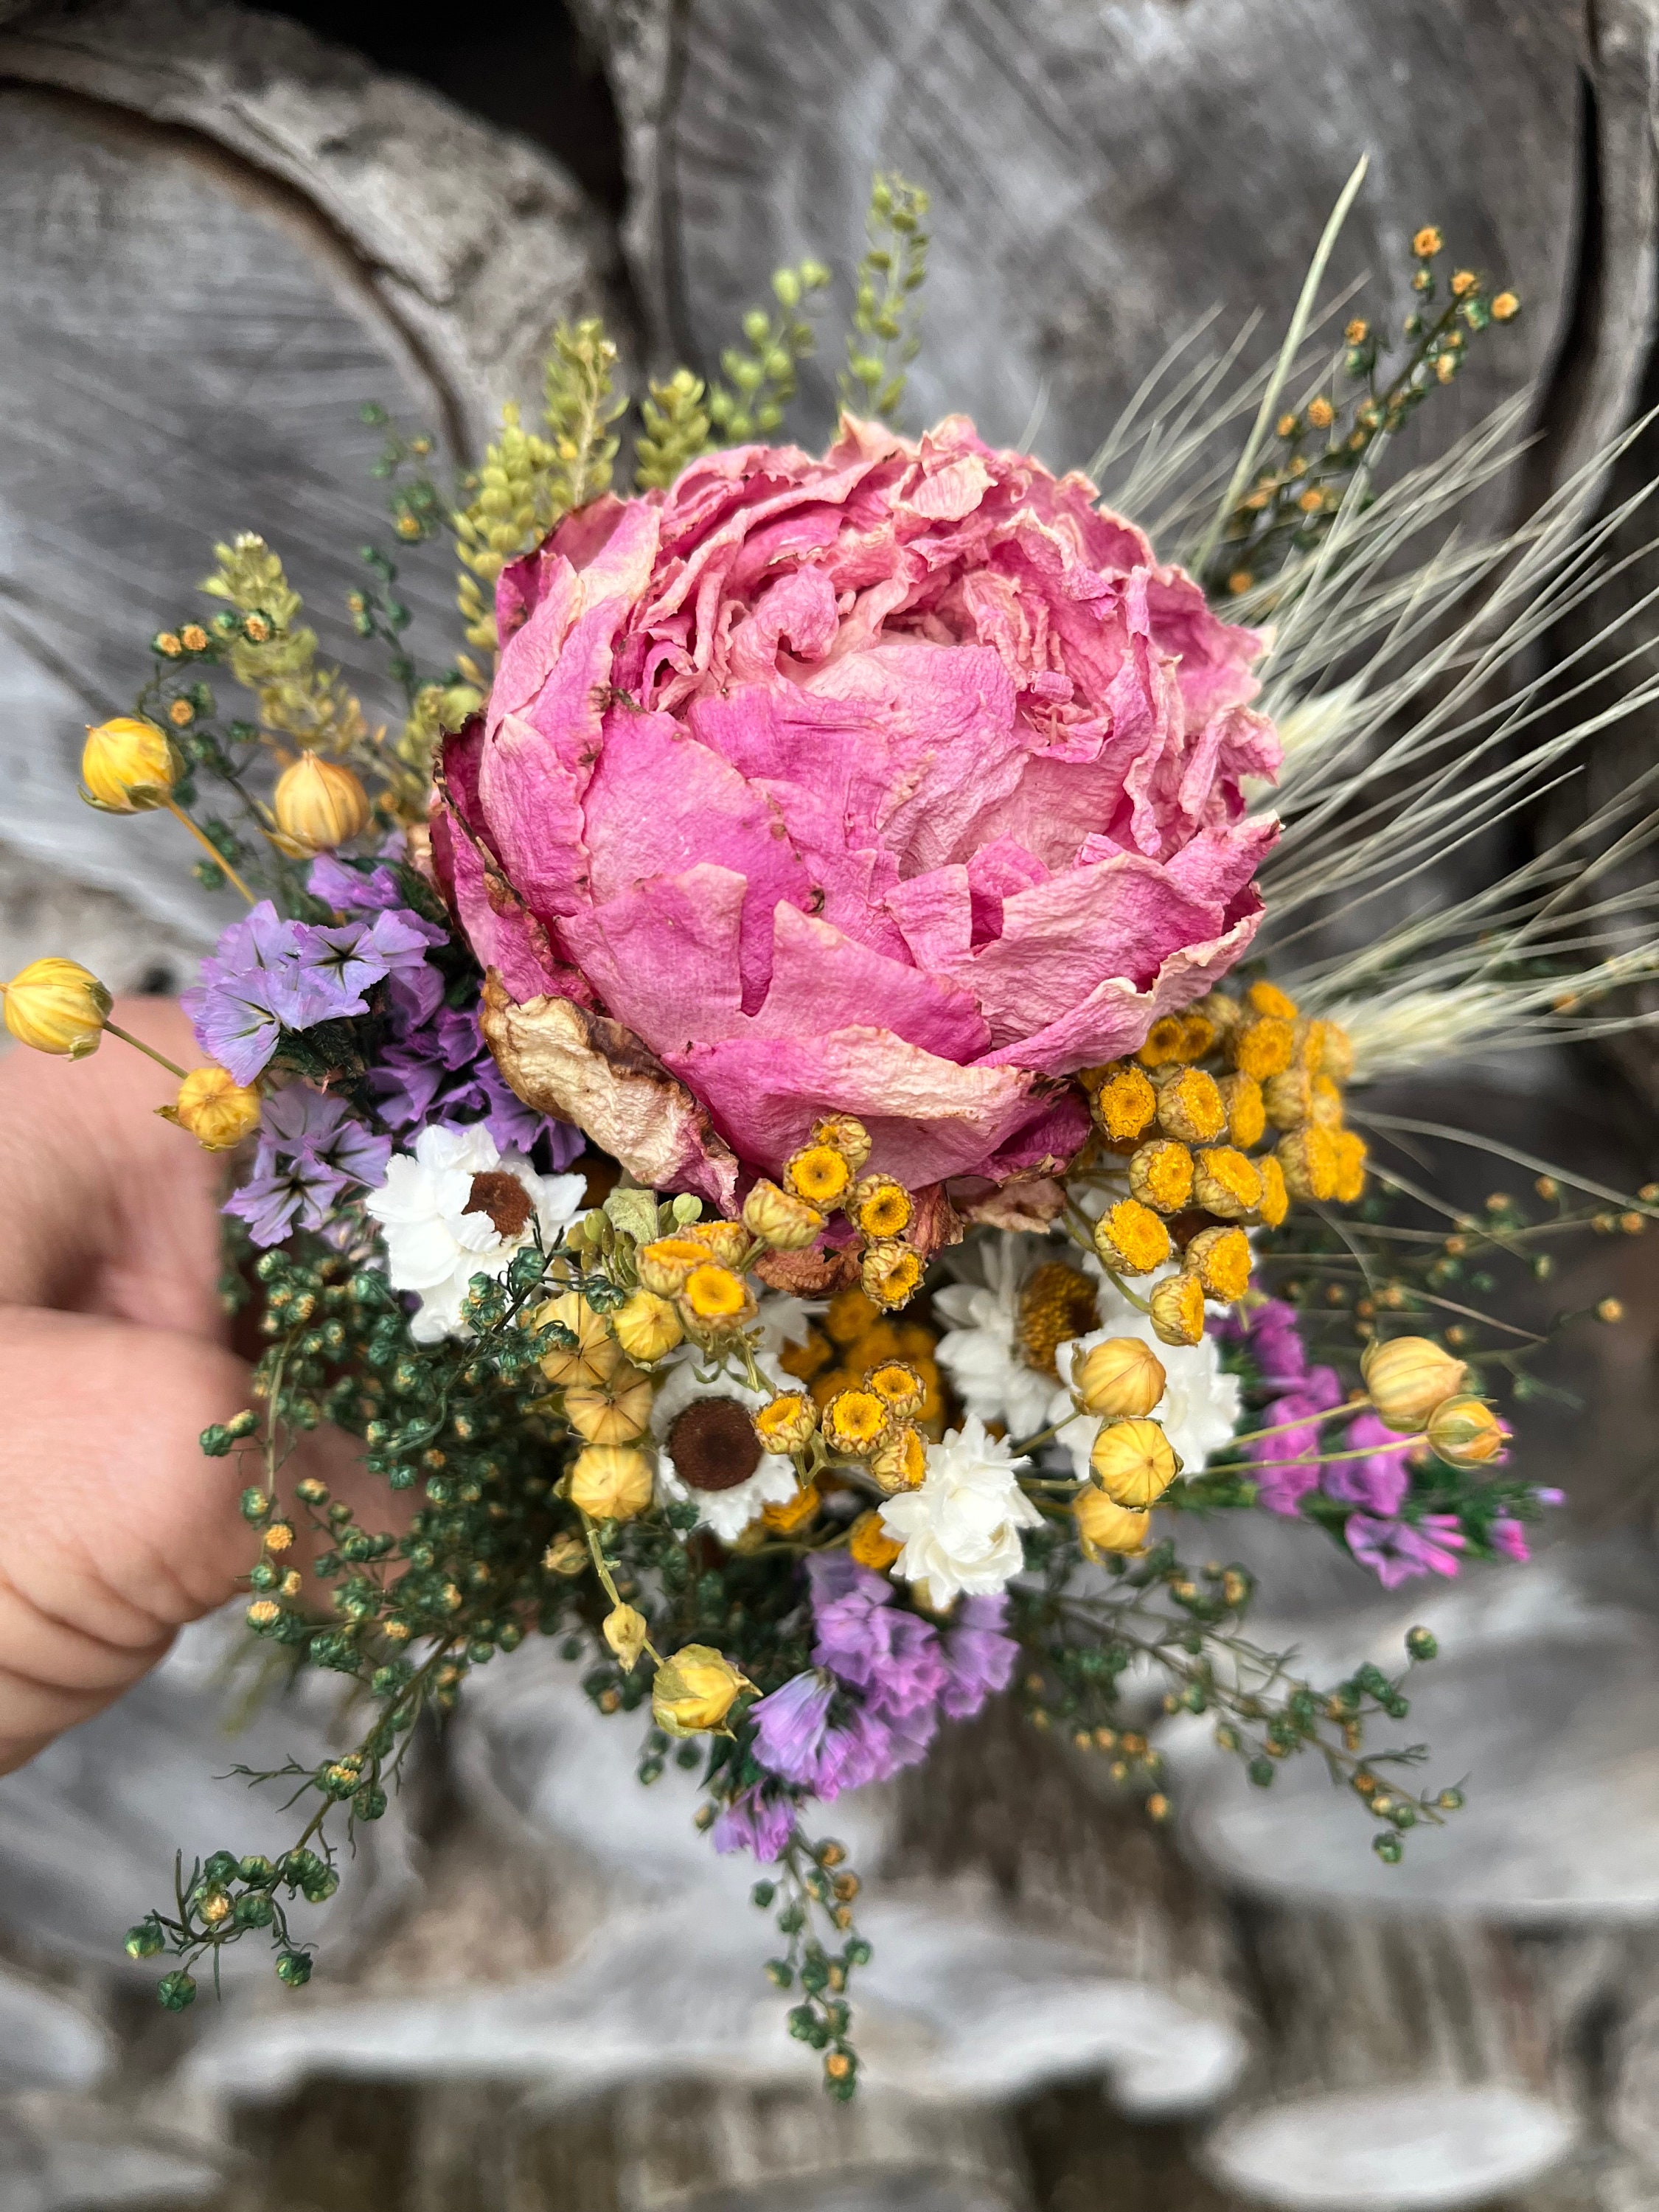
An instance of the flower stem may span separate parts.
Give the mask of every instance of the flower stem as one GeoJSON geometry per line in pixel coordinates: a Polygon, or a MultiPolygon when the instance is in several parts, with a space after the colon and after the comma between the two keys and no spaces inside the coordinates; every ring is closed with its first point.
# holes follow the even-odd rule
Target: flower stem
{"type": "Polygon", "coordinates": [[[188,1072],[137,1037],[106,1019],[103,1024],[104,1031],[143,1053],[167,1071],[181,1080],[185,1079],[188,1072]]]}
{"type": "Polygon", "coordinates": [[[163,802],[166,810],[182,823],[204,848],[250,906],[255,903],[254,896],[234,869],[204,832],[174,800],[169,799],[163,802]]]}
{"type": "MultiPolygon", "coordinates": [[[[584,1510],[582,1516],[584,1531],[589,1552],[597,1574],[614,1608],[621,1607],[624,1602],[620,1597],[599,1544],[597,1525],[584,1510]]],[[[657,1668],[660,1668],[665,1662],[647,1638],[641,1647],[657,1668]]]]}

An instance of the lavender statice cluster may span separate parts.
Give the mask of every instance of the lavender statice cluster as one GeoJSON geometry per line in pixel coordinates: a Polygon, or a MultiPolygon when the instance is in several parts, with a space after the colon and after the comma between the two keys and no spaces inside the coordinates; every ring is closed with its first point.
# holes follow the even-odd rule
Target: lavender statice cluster
{"type": "Polygon", "coordinates": [[[939,1628],[897,1602],[893,1583],[837,1552],[823,1553],[807,1561],[816,1666],[793,1678],[752,1708],[753,1755],[769,1778],[741,1792],[720,1815],[712,1832],[715,1849],[725,1853],[744,1848],[769,1863],[781,1857],[794,1830],[799,1792],[830,1802],[843,1791],[886,1779],[923,1759],[942,1719],[969,1719],[1011,1680],[1018,1646],[1004,1631],[1008,1601],[1003,1595],[963,1598],[949,1626],[939,1628]]]}
{"type": "MultiPolygon", "coordinates": [[[[1427,1511],[1407,1518],[1401,1513],[1411,1492],[1410,1440],[1394,1432],[1367,1407],[1344,1423],[1329,1419],[1346,1395],[1334,1368],[1310,1364],[1295,1308],[1285,1301],[1268,1298],[1225,1330],[1252,1360],[1264,1395],[1258,1426],[1278,1433],[1258,1436],[1243,1447],[1256,1469],[1257,1503],[1281,1516],[1296,1516],[1312,1494],[1350,1509],[1342,1532],[1352,1555],[1389,1589],[1431,1571],[1449,1577],[1456,1576],[1468,1540],[1456,1513],[1427,1511]]],[[[1529,1557],[1524,1526],[1511,1515],[1499,1515],[1487,1530],[1493,1547],[1520,1564],[1529,1557]]],[[[1540,1491],[1540,1503],[1557,1503],[1559,1492],[1540,1491]]]]}
{"type": "Polygon", "coordinates": [[[253,1084],[270,1065],[286,1032],[303,1034],[325,1023],[368,1013],[372,994],[386,1033],[367,1079],[376,1127],[340,1096],[298,1080],[273,1093],[264,1108],[253,1170],[225,1206],[263,1249],[299,1231],[322,1232],[348,1192],[382,1182],[395,1137],[434,1124],[456,1127],[484,1121],[500,1149],[526,1153],[544,1139],[556,1170],[567,1167],[583,1146],[580,1132],[526,1108],[502,1079],[479,1029],[476,974],[465,977],[465,1005],[453,1006],[441,953],[453,957],[449,931],[413,910],[390,862],[359,868],[325,854],[310,868],[308,891],[340,918],[323,924],[287,919],[264,901],[225,930],[184,1002],[199,1042],[240,1084],[253,1084]]]}

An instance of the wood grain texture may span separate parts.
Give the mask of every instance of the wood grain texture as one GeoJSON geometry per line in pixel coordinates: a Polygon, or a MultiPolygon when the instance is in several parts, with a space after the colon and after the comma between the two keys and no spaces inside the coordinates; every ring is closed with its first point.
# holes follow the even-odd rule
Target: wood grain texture
{"type": "MultiPolygon", "coordinates": [[[[0,684],[9,708],[0,737],[0,846],[126,901],[144,928],[199,946],[230,910],[196,891],[185,834],[159,817],[114,821],[83,808],[74,790],[82,726],[131,703],[154,630],[192,612],[216,538],[253,527],[283,553],[329,658],[343,664],[372,720],[392,720],[401,702],[351,632],[343,599],[359,580],[358,545],[390,532],[367,471],[380,438],[357,418],[368,398],[440,434],[441,473],[475,447],[504,392],[534,392],[541,350],[556,319],[605,302],[609,243],[568,177],[542,155],[269,17],[180,0],[107,0],[36,10],[0,34],[0,378],[9,434],[0,443],[0,684]]],[[[428,669],[447,665],[458,639],[451,558],[441,544],[408,556],[400,589],[416,614],[411,649],[428,669]]]]}
{"type": "MultiPolygon", "coordinates": [[[[630,136],[635,207],[628,242],[659,346],[711,361],[775,266],[817,249],[846,271],[859,253],[870,169],[896,163],[934,192],[927,340],[914,373],[909,412],[917,422],[962,407],[996,441],[1015,441],[1032,424],[1045,459],[1081,464],[1169,341],[1218,305],[1230,330],[1256,307],[1266,313],[1261,343],[1286,319],[1316,235],[1358,151],[1371,152],[1372,172],[1333,267],[1338,284],[1369,268],[1380,322],[1395,328],[1408,303],[1402,230],[1436,219],[1459,257],[1522,283],[1529,303],[1524,325],[1483,350],[1436,423],[1441,439],[1547,370],[1572,314],[1578,190],[1580,9],[1568,0],[1410,0],[1381,11],[1360,0],[1134,0],[1107,9],[1091,0],[923,0],[898,11],[854,0],[787,12],[761,0],[580,0],[607,51],[630,136]]],[[[803,424],[828,413],[836,363],[825,357],[803,376],[803,424]]]]}

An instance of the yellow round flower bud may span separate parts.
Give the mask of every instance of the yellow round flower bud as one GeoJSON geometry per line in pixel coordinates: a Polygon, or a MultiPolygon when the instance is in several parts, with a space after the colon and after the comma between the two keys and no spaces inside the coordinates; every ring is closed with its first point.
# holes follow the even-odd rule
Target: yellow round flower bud
{"type": "Polygon", "coordinates": [[[870,1459],[870,1470],[884,1491],[890,1494],[919,1487],[927,1474],[927,1446],[921,1435],[913,1425],[902,1425],[870,1459]]]}
{"type": "Polygon", "coordinates": [[[1204,1333],[1204,1291],[1198,1277],[1184,1273],[1158,1284],[1152,1291],[1150,1301],[1152,1327],[1161,1340],[1173,1346],[1196,1345],[1204,1333]]]}
{"type": "Polygon", "coordinates": [[[679,1316],[672,1303],[654,1292],[643,1289],[635,1291],[610,1319],[619,1348],[628,1359],[642,1367],[659,1360],[683,1341],[684,1332],[679,1316]]]}
{"type": "Polygon", "coordinates": [[[1145,1551],[1151,1523],[1150,1510],[1128,1509],[1115,1502],[1092,1483],[1085,1484],[1078,1493],[1072,1508],[1084,1553],[1097,1560],[1109,1555],[1133,1555],[1145,1551]]]}
{"type": "Polygon", "coordinates": [[[1349,1205],[1357,1204],[1364,1194],[1367,1178],[1366,1165],[1369,1147],[1357,1132],[1340,1127],[1331,1133],[1338,1158],[1334,1197],[1339,1203],[1349,1205]]]}
{"type": "Polygon", "coordinates": [[[641,1280],[646,1288],[660,1296],[672,1297],[680,1291],[694,1269],[708,1262],[711,1256],[709,1247],[698,1237],[685,1234],[660,1238],[639,1249],[635,1262],[641,1280]]]}
{"type": "Polygon", "coordinates": [[[6,1028],[22,1045],[75,1060],[97,1050],[112,1002],[107,988],[81,964],[58,957],[46,957],[29,964],[4,988],[3,1014],[6,1028]]]}
{"type": "Polygon", "coordinates": [[[371,820],[371,805],[363,784],[349,768],[307,750],[284,770],[276,783],[271,803],[281,848],[293,856],[303,856],[332,849],[360,836],[371,820]]]}
{"type": "Polygon", "coordinates": [[[210,1152],[233,1149],[258,1127],[261,1114],[261,1097],[257,1086],[241,1086],[222,1068],[208,1065],[192,1071],[182,1082],[173,1107],[163,1111],[210,1152]]]}
{"type": "Polygon", "coordinates": [[[859,1174],[868,1161],[872,1149],[872,1139],[863,1123],[851,1115],[835,1115],[820,1119],[812,1125],[810,1139],[814,1146],[828,1146],[842,1153],[854,1176],[859,1174]]]}
{"type": "Polygon", "coordinates": [[[785,1191],[771,1181],[763,1180],[749,1194],[743,1209],[743,1223],[750,1235],[776,1251],[804,1250],[814,1243],[824,1226],[824,1215],[802,1198],[785,1191]]]}
{"type": "Polygon", "coordinates": [[[921,1258],[912,1248],[898,1241],[886,1240],[869,1244],[860,1259],[860,1283],[865,1294],[878,1305],[886,1309],[896,1309],[905,1304],[920,1286],[924,1271],[921,1258]]]}
{"type": "Polygon", "coordinates": [[[1326,1202],[1335,1196],[1339,1171],[1339,1157],[1332,1133],[1311,1122],[1281,1138],[1276,1150],[1291,1196],[1306,1201],[1326,1202]]]}
{"type": "Polygon", "coordinates": [[[684,1646],[658,1669],[653,1686],[652,1711],[656,1725],[671,1736],[679,1738],[720,1729],[741,1692],[754,1686],[714,1648],[695,1644],[684,1646]]]}
{"type": "Polygon", "coordinates": [[[1136,1338],[1111,1338],[1073,1358],[1073,1386],[1088,1413],[1118,1419],[1149,1415],[1163,1398],[1167,1384],[1166,1369],[1149,1346],[1136,1338]]]}
{"type": "Polygon", "coordinates": [[[1427,1423],[1427,1438],[1435,1453],[1448,1464],[1459,1469],[1471,1469],[1490,1464],[1502,1456],[1509,1443],[1509,1431],[1497,1414],[1481,1399],[1468,1395],[1449,1397],[1435,1408],[1427,1423]]]}
{"type": "Polygon", "coordinates": [[[864,1457],[873,1454],[888,1437],[892,1422],[887,1405],[873,1390],[857,1387],[836,1393],[824,1406],[820,1415],[820,1429],[831,1451],[848,1456],[864,1457]]]}
{"type": "Polygon", "coordinates": [[[816,1410],[811,1400],[801,1393],[790,1392],[775,1397],[753,1414],[753,1426],[765,1452],[785,1456],[805,1449],[817,1426],[816,1410]]]}
{"type": "Polygon", "coordinates": [[[1180,1063],[1183,1057],[1184,1033],[1179,1016],[1164,1016],[1154,1022],[1136,1056],[1144,1067],[1154,1069],[1180,1063]]]}
{"type": "Polygon", "coordinates": [[[570,1383],[564,1390],[564,1412],[570,1425],[587,1443],[606,1445],[630,1444],[645,1432],[649,1419],[654,1389],[649,1377],[631,1366],[623,1364],[600,1384],[570,1383]]]}
{"type": "Polygon", "coordinates": [[[1384,1425],[1400,1433],[1419,1431],[1437,1407],[1461,1391],[1468,1375],[1467,1365],[1426,1337],[1406,1336],[1371,1342],[1361,1358],[1362,1376],[1372,1405],[1384,1425]]]}
{"type": "MultiPolygon", "coordinates": [[[[653,1479],[651,1463],[645,1453],[632,1446],[591,1443],[578,1454],[571,1468],[568,1492],[570,1504],[595,1521],[630,1521],[647,1510],[653,1500],[653,1479]]],[[[569,1573],[572,1569],[561,1562],[556,1565],[556,1571],[569,1573]]]]}
{"type": "Polygon", "coordinates": [[[915,1212],[912,1196],[903,1185],[890,1176],[874,1176],[864,1177],[854,1188],[846,1207],[859,1231],[873,1241],[902,1237],[915,1212]]]}
{"type": "Polygon", "coordinates": [[[927,1385],[920,1370],[908,1362],[899,1359],[888,1359],[871,1368],[863,1378],[867,1388],[884,1401],[894,1419],[907,1420],[921,1410],[927,1396],[927,1385]]]}
{"type": "Polygon", "coordinates": [[[1092,1238],[1102,1262],[1127,1274],[1148,1274],[1168,1260],[1172,1248],[1169,1231],[1158,1214],[1135,1199],[1119,1201],[1096,1223],[1092,1238]]]}
{"type": "Polygon", "coordinates": [[[1214,1079],[1202,1069],[1188,1066],[1164,1084],[1158,1097],[1157,1118],[1164,1134],[1189,1146],[1207,1143],[1224,1133],[1228,1117],[1224,1100],[1214,1079]]]}
{"type": "Polygon", "coordinates": [[[543,1356],[540,1364],[548,1381],[556,1385],[574,1384],[596,1385],[610,1376],[622,1362],[622,1352],[605,1321],[577,1291],[567,1291],[539,1306],[533,1316],[533,1326],[540,1330],[557,1323],[576,1338],[575,1346],[568,1350],[556,1345],[543,1356]]]}
{"type": "Polygon", "coordinates": [[[586,1546],[573,1532],[564,1531],[555,1537],[544,1549],[542,1562],[544,1570],[568,1579],[582,1573],[588,1564],[589,1555],[586,1546]]]}
{"type": "Polygon", "coordinates": [[[710,1255],[721,1266],[738,1272],[751,1252],[753,1241],[751,1234],[741,1221],[715,1219],[699,1224],[689,1233],[706,1245],[710,1255]]]}
{"type": "Polygon", "coordinates": [[[603,1623],[603,1633],[606,1643],[625,1672],[630,1672],[643,1651],[647,1638],[647,1626],[644,1617],[632,1606],[624,1603],[615,1606],[603,1623]]]}
{"type": "Polygon", "coordinates": [[[1093,1480],[1115,1504],[1139,1510],[1149,1508],[1164,1494],[1180,1472],[1180,1462],[1160,1424],[1145,1418],[1107,1423],[1101,1428],[1091,1448],[1090,1462],[1093,1480]]]}
{"type": "Polygon", "coordinates": [[[88,726],[81,763],[82,797],[101,811],[128,814],[167,805],[185,767],[177,746],[166,732],[148,720],[121,715],[96,726],[88,726]]]}
{"type": "Polygon", "coordinates": [[[1162,1214],[1182,1211],[1192,1199],[1194,1165],[1192,1154],[1182,1143],[1158,1138],[1140,1146],[1131,1158],[1128,1170],[1131,1190],[1136,1200],[1162,1214]]]}
{"type": "Polygon", "coordinates": [[[1304,1069],[1293,1066],[1269,1078],[1262,1087],[1263,1100],[1267,1118],[1276,1129],[1285,1133],[1297,1128],[1310,1117],[1313,1102],[1311,1080],[1304,1069]]]}
{"type": "Polygon", "coordinates": [[[858,1565],[878,1572],[884,1572],[897,1560],[904,1547],[891,1538],[886,1532],[879,1513],[872,1510],[861,1514],[854,1522],[848,1547],[849,1555],[858,1565]]]}
{"type": "Polygon", "coordinates": [[[705,1327],[734,1324],[745,1318],[754,1302],[746,1283],[731,1269],[708,1259],[690,1273],[680,1296],[684,1308],[696,1322],[705,1327]]]}
{"type": "Polygon", "coordinates": [[[1263,1179],[1260,1165],[1232,1147],[1216,1147],[1199,1153],[1195,1164],[1193,1190],[1194,1203],[1222,1220],[1237,1220],[1258,1208],[1263,1197],[1263,1179]]]}
{"type": "Polygon", "coordinates": [[[1283,1170],[1277,1158],[1270,1154],[1255,1163],[1261,1185],[1262,1194],[1255,1210],[1261,1221],[1269,1228],[1275,1228],[1282,1224],[1289,1210],[1289,1194],[1283,1170]]]}
{"type": "Polygon", "coordinates": [[[837,1206],[851,1186],[854,1173],[845,1153],[832,1145],[814,1142],[797,1151],[786,1161],[783,1171],[785,1186],[792,1194],[818,1208],[837,1206]]]}
{"type": "Polygon", "coordinates": [[[1121,1066],[1108,1069],[1091,1098],[1091,1115],[1108,1144],[1116,1149],[1127,1149],[1139,1143],[1155,1121],[1158,1095],[1148,1077],[1138,1066],[1121,1066]]]}
{"type": "Polygon", "coordinates": [[[1183,1268],[1199,1279],[1206,1297],[1231,1304],[1242,1297],[1249,1285],[1253,1259],[1248,1238],[1241,1229],[1230,1227],[1204,1230],[1191,1240],[1183,1256],[1183,1268]]]}
{"type": "Polygon", "coordinates": [[[1245,994],[1245,1004],[1252,1013],[1291,1022],[1297,1018],[1298,1012],[1297,1005],[1273,984],[1264,980],[1259,980],[1249,986],[1245,994]]]}
{"type": "Polygon", "coordinates": [[[1265,1132],[1267,1117],[1262,1087],[1252,1076],[1236,1073],[1220,1079],[1217,1085],[1227,1113],[1227,1134],[1230,1145],[1245,1152],[1260,1141],[1265,1132]]]}
{"type": "Polygon", "coordinates": [[[1252,1015],[1242,1022],[1228,1038],[1228,1051],[1236,1069],[1262,1082],[1288,1067],[1294,1054],[1294,1032],[1291,1021],[1266,1015],[1252,1015]]]}

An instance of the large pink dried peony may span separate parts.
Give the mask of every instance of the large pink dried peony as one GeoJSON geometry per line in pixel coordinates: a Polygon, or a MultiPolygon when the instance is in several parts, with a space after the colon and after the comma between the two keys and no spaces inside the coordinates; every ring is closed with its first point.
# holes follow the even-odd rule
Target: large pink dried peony
{"type": "Polygon", "coordinates": [[[1069,1158],[1087,1128],[1071,1073],[1138,1048],[1155,1018],[1199,997],[1242,956],[1261,915],[1251,883],[1275,826],[1243,817],[1241,776],[1272,777],[1279,756],[1272,725],[1249,709],[1257,635],[1216,618],[1184,572],[1158,566],[1142,533],[1096,507],[1090,482],[983,446],[965,418],[951,418],[916,444],[852,420],[823,460],[789,447],[728,450],[691,465],[665,496],[596,501],[501,576],[496,609],[504,648],[486,713],[447,745],[434,854],[477,957],[499,975],[484,1020],[511,1079],[538,1104],[576,1119],[645,1181],[690,1188],[727,1206],[745,1171],[775,1171],[825,1110],[857,1115],[874,1137],[872,1164],[915,1186],[964,1175],[996,1181],[1069,1158]]]}

